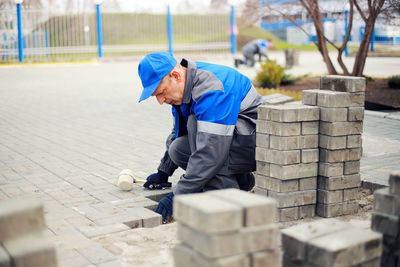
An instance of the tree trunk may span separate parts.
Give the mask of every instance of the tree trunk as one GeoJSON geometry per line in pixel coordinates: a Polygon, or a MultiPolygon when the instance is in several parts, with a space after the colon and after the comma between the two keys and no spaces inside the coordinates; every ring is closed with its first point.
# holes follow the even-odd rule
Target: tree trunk
{"type": "Polygon", "coordinates": [[[329,56],[329,53],[327,47],[326,41],[323,30],[323,25],[320,11],[319,9],[318,0],[308,0],[308,7],[302,0],[301,2],[304,7],[308,10],[311,16],[315,26],[317,39],[318,49],[322,56],[328,70],[328,73],[332,75],[337,74],[337,72],[329,56]]]}
{"type": "MultiPolygon", "coordinates": [[[[340,47],[339,47],[325,36],[323,26],[321,14],[319,7],[318,0],[298,0],[312,20],[316,31],[317,42],[313,41],[313,42],[317,47],[325,63],[329,74],[338,74],[331,60],[327,47],[327,42],[338,50],[338,56],[337,60],[345,75],[362,76],[368,54],[369,44],[371,40],[374,27],[377,17],[382,11],[383,4],[388,1],[392,7],[399,6],[398,0],[348,0],[350,4],[350,18],[348,30],[346,33],[345,39],[340,47]],[[351,74],[343,62],[342,55],[351,35],[353,12],[354,5],[360,14],[362,19],[365,23],[365,31],[358,50],[356,54],[355,60],[351,74]],[[361,9],[358,2],[368,2],[368,11],[364,13],[365,11],[361,9]]],[[[285,16],[296,25],[304,32],[310,36],[304,29],[300,26],[289,16],[285,16]]],[[[277,10],[272,8],[272,9],[285,17],[284,11],[277,10]]]]}
{"type": "Polygon", "coordinates": [[[338,51],[338,55],[337,60],[339,64],[343,71],[343,74],[347,76],[351,75],[350,74],[346,66],[343,61],[342,56],[343,53],[346,48],[347,45],[351,35],[352,27],[353,23],[354,7],[354,1],[352,0],[350,0],[350,7],[348,21],[349,19],[347,30],[347,32],[345,32],[345,37],[341,46],[337,49],[338,51]]]}
{"type": "Polygon", "coordinates": [[[363,38],[360,45],[359,49],[357,52],[353,68],[352,75],[353,76],[362,76],[364,70],[365,64],[368,54],[369,45],[371,40],[375,22],[375,17],[370,16],[367,21],[365,29],[363,38]]]}
{"type": "Polygon", "coordinates": [[[371,3],[370,0],[368,2],[368,17],[363,17],[365,24],[365,28],[364,35],[357,53],[353,68],[352,75],[355,76],[362,76],[368,54],[369,45],[371,40],[376,20],[376,19],[381,12],[383,4],[387,0],[375,0],[371,3]]]}
{"type": "Polygon", "coordinates": [[[330,75],[334,75],[338,73],[337,72],[329,56],[329,54],[324,36],[320,35],[322,34],[317,34],[318,44],[319,42],[321,44],[321,48],[320,52],[323,58],[327,68],[330,75]]]}

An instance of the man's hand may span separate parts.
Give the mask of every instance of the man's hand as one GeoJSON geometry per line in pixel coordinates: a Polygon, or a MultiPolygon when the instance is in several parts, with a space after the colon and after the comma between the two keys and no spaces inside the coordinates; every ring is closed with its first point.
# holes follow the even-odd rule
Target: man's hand
{"type": "Polygon", "coordinates": [[[172,217],[173,213],[173,199],[174,195],[171,191],[171,193],[167,195],[161,199],[158,205],[154,211],[162,215],[162,219],[163,223],[165,223],[169,221],[172,217]]]}
{"type": "Polygon", "coordinates": [[[147,177],[147,179],[146,183],[144,183],[143,187],[151,190],[160,189],[167,187],[171,187],[173,185],[167,181],[169,176],[165,173],[161,171],[158,171],[158,173],[151,174],[151,175],[147,177]]]}

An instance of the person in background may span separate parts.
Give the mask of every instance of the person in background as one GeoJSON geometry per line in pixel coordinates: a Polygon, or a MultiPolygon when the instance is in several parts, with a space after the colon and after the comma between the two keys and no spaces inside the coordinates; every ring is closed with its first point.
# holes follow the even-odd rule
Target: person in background
{"type": "Polygon", "coordinates": [[[243,57],[244,55],[244,60],[236,58],[234,62],[235,67],[238,68],[240,65],[244,64],[248,66],[253,67],[255,63],[255,56],[258,55],[258,60],[261,61],[262,57],[266,57],[268,60],[268,57],[266,53],[267,50],[273,46],[273,44],[272,40],[257,39],[252,41],[251,41],[244,46],[243,45],[242,51],[243,57]]]}

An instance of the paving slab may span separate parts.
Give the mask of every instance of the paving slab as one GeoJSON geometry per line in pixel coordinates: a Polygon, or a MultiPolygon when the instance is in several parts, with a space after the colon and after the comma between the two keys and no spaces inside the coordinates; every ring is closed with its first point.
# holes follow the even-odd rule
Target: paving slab
{"type": "Polygon", "coordinates": [[[396,120],[388,118],[383,118],[375,115],[375,113],[366,112],[363,126],[364,130],[362,136],[363,154],[361,160],[361,175],[364,182],[371,185],[379,185],[388,186],[389,176],[392,173],[400,171],[400,165],[398,164],[400,161],[400,120],[396,120]]]}
{"type": "MultiPolygon", "coordinates": [[[[149,210],[155,207],[160,198],[172,190],[147,191],[143,189],[141,184],[136,184],[130,192],[122,192],[117,186],[117,176],[122,169],[131,169],[136,177],[144,179],[156,170],[165,148],[165,138],[171,129],[170,108],[166,106],[159,106],[153,99],[139,105],[137,101],[140,94],[138,78],[136,74],[137,63],[89,64],[68,64],[6,67],[0,69],[0,76],[2,81],[0,106],[0,151],[0,199],[5,200],[22,197],[41,200],[44,205],[47,228],[56,247],[58,255],[63,255],[75,248],[80,254],[75,260],[59,258],[60,266],[102,265],[111,264],[115,259],[100,249],[89,250],[96,243],[84,238],[83,233],[90,238],[121,231],[125,231],[137,226],[153,227],[160,224],[160,217],[149,210]],[[135,76],[133,82],[130,77],[133,72],[135,76]],[[22,74],[25,79],[18,79],[22,74]],[[100,80],[94,77],[105,77],[100,80]]],[[[179,169],[170,180],[175,183],[182,173],[179,169]]]]}

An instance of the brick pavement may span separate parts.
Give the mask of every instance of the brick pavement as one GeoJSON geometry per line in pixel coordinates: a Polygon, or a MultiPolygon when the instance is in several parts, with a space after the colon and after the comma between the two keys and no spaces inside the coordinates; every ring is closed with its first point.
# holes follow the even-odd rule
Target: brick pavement
{"type": "MultiPolygon", "coordinates": [[[[137,177],[144,178],[155,170],[164,151],[164,140],[171,127],[170,106],[159,106],[154,99],[137,104],[140,92],[139,80],[137,76],[137,62],[116,62],[110,63],[37,65],[33,66],[0,66],[0,199],[23,197],[40,199],[44,203],[47,226],[47,235],[55,240],[60,266],[70,266],[103,265],[118,266],[116,257],[97,243],[91,238],[107,233],[127,230],[131,227],[152,226],[157,224],[157,217],[143,207],[154,207],[158,198],[169,191],[147,192],[137,184],[131,192],[122,192],[116,186],[116,177],[121,170],[127,168],[132,169],[137,177]]],[[[389,170],[399,170],[400,148],[395,146],[399,144],[400,121],[384,119],[366,115],[364,129],[364,157],[361,162],[362,176],[384,184],[389,170]],[[373,144],[379,144],[383,139],[386,145],[375,149],[373,144]],[[385,148],[391,153],[384,153],[385,148]]],[[[177,171],[171,180],[175,183],[183,171],[177,171]]]]}
{"type": "Polygon", "coordinates": [[[361,160],[361,173],[363,181],[375,184],[388,185],[388,178],[390,173],[400,170],[400,119],[395,119],[383,118],[374,112],[366,112],[364,123],[363,146],[363,156],[361,160]]]}
{"type": "Polygon", "coordinates": [[[44,203],[46,220],[48,227],[47,233],[55,241],[61,266],[98,265],[115,261],[115,257],[90,238],[106,233],[122,231],[135,227],[148,227],[158,225],[161,218],[143,207],[153,208],[157,203],[145,196],[149,195],[157,201],[155,194],[164,194],[169,191],[144,191],[139,184],[130,192],[122,192],[116,186],[116,178],[121,169],[130,168],[137,177],[144,178],[155,170],[164,149],[163,142],[170,128],[169,107],[159,107],[154,100],[138,105],[139,90],[135,90],[138,83],[136,72],[137,63],[117,63],[119,64],[47,65],[27,67],[3,67],[0,71],[0,146],[0,199],[27,197],[41,199],[44,203]]]}

